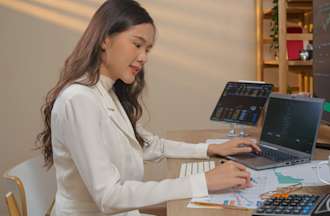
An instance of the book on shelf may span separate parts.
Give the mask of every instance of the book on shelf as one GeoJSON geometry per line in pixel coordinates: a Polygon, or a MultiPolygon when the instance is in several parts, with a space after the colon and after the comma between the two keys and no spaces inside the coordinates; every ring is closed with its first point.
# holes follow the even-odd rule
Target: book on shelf
{"type": "MultiPolygon", "coordinates": [[[[305,49],[304,48],[304,44],[303,40],[287,40],[287,44],[288,60],[299,60],[300,58],[299,54],[301,50],[305,49]]],[[[304,30],[300,27],[287,27],[287,33],[302,33],[303,31],[304,30]]]]}

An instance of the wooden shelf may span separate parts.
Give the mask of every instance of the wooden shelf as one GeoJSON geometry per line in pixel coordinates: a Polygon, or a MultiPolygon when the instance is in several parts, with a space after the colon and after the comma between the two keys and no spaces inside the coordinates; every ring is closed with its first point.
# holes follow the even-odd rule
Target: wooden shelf
{"type": "Polygon", "coordinates": [[[256,74],[257,80],[265,81],[264,68],[275,68],[278,74],[278,81],[272,80],[273,84],[278,87],[278,91],[282,93],[287,93],[289,84],[288,74],[292,72],[296,74],[297,80],[299,84],[299,87],[290,87],[290,90],[305,91],[312,93],[313,89],[312,60],[307,61],[297,60],[288,60],[287,41],[293,40],[304,41],[312,41],[314,36],[310,33],[287,33],[287,28],[297,26],[307,28],[311,28],[313,7],[313,0],[279,0],[278,5],[278,48],[277,52],[278,58],[277,60],[265,60],[264,52],[267,52],[264,46],[272,43],[272,38],[264,32],[265,19],[272,19],[273,13],[272,8],[266,10],[263,6],[263,0],[256,0],[256,18],[257,32],[256,36],[257,42],[257,51],[256,55],[257,59],[257,72],[256,74]]]}
{"type": "MultiPolygon", "coordinates": [[[[300,40],[309,41],[313,40],[313,34],[311,33],[287,33],[287,40],[300,40]]],[[[268,44],[272,43],[272,38],[268,37],[264,37],[263,39],[263,43],[266,44],[268,44]]]]}
{"type": "MultiPolygon", "coordinates": [[[[291,89],[290,90],[294,93],[300,92],[299,91],[299,86],[293,86],[289,88],[291,89]]],[[[279,92],[279,88],[276,86],[274,86],[272,90],[272,92],[279,92]]]]}
{"type": "Polygon", "coordinates": [[[307,12],[312,10],[313,0],[308,0],[304,1],[300,0],[301,1],[297,0],[298,1],[292,0],[288,0],[288,7],[289,13],[292,8],[292,10],[296,9],[300,11],[300,12],[303,11],[307,12]]]}
{"type": "MultiPolygon", "coordinates": [[[[287,14],[288,18],[292,15],[293,18],[296,14],[312,13],[312,0],[308,1],[288,1],[287,14]]],[[[268,8],[270,9],[264,10],[263,15],[264,18],[267,19],[271,19],[272,15],[272,8],[268,8]]]]}
{"type": "Polygon", "coordinates": [[[287,33],[287,40],[307,40],[305,41],[309,40],[307,41],[313,40],[313,34],[311,33],[287,33]]]}
{"type": "Polygon", "coordinates": [[[267,19],[271,19],[272,15],[272,9],[271,8],[266,10],[263,12],[263,18],[267,19]]]}
{"type": "Polygon", "coordinates": [[[291,2],[296,3],[306,3],[307,2],[312,3],[313,0],[288,0],[289,3],[293,3],[291,2]]]}
{"type": "Polygon", "coordinates": [[[300,60],[289,60],[288,63],[289,66],[312,66],[312,60],[308,60],[304,61],[300,60]]]}
{"type": "Polygon", "coordinates": [[[264,37],[266,38],[263,38],[263,42],[264,44],[268,44],[272,43],[272,38],[268,37],[264,37]]]}
{"type": "Polygon", "coordinates": [[[278,61],[276,60],[265,60],[264,63],[265,66],[276,67],[279,65],[278,61]]]}
{"type": "MultiPolygon", "coordinates": [[[[288,66],[312,66],[312,60],[308,60],[304,61],[300,60],[289,60],[288,62],[288,66]]],[[[273,67],[277,67],[279,64],[280,63],[276,60],[265,60],[264,63],[265,66],[273,67]]]]}

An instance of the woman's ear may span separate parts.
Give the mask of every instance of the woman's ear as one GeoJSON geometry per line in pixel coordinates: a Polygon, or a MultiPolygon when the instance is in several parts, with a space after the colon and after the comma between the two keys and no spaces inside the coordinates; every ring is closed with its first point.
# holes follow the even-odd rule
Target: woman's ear
{"type": "Polygon", "coordinates": [[[102,51],[104,51],[109,47],[111,47],[111,40],[109,36],[107,37],[106,37],[101,46],[102,51]]]}

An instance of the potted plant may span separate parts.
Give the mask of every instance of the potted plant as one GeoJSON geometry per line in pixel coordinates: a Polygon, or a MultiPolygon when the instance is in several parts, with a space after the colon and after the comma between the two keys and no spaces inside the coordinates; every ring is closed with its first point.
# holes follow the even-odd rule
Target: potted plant
{"type": "Polygon", "coordinates": [[[272,14],[271,21],[271,31],[270,36],[272,40],[270,48],[273,49],[274,53],[275,59],[278,57],[279,39],[279,34],[278,36],[279,31],[279,27],[278,6],[278,0],[273,0],[272,14]]]}

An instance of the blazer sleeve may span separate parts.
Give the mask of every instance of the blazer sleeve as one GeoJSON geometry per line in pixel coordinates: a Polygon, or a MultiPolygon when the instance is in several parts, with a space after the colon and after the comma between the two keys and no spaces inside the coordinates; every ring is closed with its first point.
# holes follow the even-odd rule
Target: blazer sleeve
{"type": "Polygon", "coordinates": [[[170,140],[158,137],[159,136],[154,135],[146,130],[139,123],[136,128],[145,141],[144,154],[144,160],[153,160],[158,159],[162,157],[175,158],[209,158],[207,154],[208,144],[204,143],[193,144],[182,142],[170,140]]]}
{"type": "Polygon", "coordinates": [[[59,125],[62,129],[63,135],[63,140],[66,145],[82,179],[94,201],[103,213],[115,213],[130,210],[171,200],[195,197],[207,196],[208,194],[206,182],[204,174],[174,179],[167,179],[159,182],[153,181],[146,182],[131,180],[123,181],[117,168],[111,161],[105,150],[106,143],[102,137],[102,113],[101,108],[92,96],[80,95],[75,95],[65,102],[64,111],[64,115],[59,125]]]}

